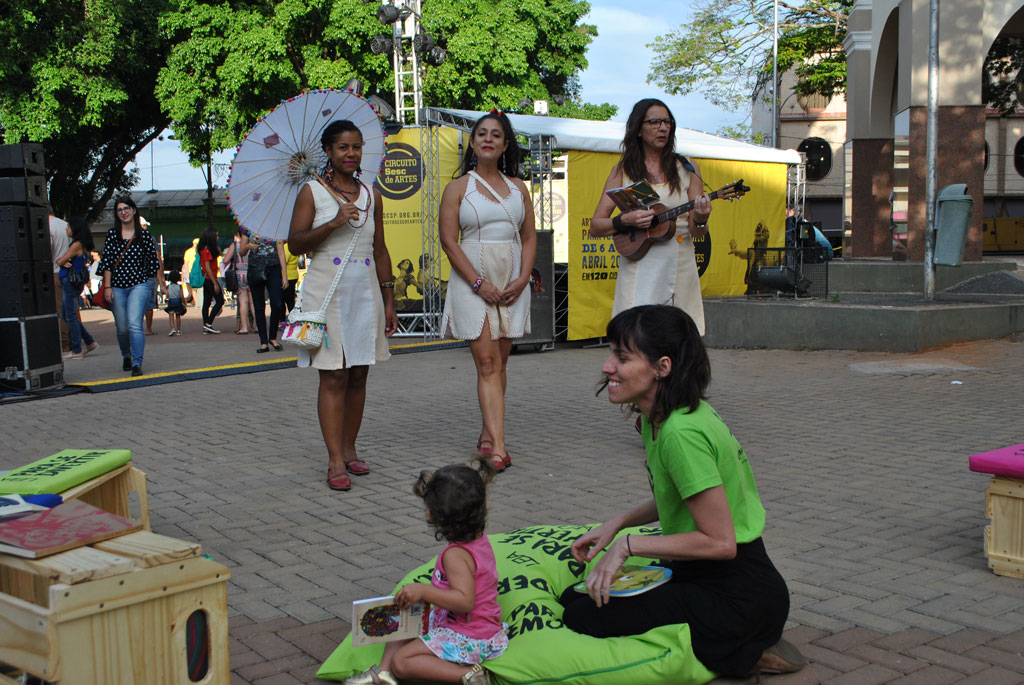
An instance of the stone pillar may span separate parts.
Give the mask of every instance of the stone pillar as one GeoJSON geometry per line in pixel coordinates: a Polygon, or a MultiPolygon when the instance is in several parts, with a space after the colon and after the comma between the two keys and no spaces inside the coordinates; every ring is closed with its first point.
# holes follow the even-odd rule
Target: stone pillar
{"type": "MultiPolygon", "coordinates": [[[[942,106],[938,108],[937,192],[951,183],[966,183],[974,202],[967,242],[963,261],[981,261],[982,223],[984,186],[985,108],[981,106],[942,106]]],[[[908,259],[916,261],[924,261],[924,232],[927,220],[926,196],[927,152],[926,133],[928,108],[921,106],[910,107],[910,133],[908,203],[908,259]]]]}
{"type": "Polygon", "coordinates": [[[863,258],[868,257],[892,257],[890,222],[890,205],[888,199],[893,186],[894,139],[856,138],[847,143],[853,148],[849,159],[852,164],[852,186],[846,191],[852,193],[849,219],[852,226],[851,254],[843,257],[863,258]]]}

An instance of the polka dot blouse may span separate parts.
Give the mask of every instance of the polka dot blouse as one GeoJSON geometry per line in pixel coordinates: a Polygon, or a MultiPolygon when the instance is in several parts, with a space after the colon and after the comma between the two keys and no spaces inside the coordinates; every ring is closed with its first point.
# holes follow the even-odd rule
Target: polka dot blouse
{"type": "Polygon", "coordinates": [[[135,240],[130,242],[122,238],[120,226],[116,226],[107,231],[104,246],[104,250],[98,268],[98,273],[111,270],[111,287],[130,288],[154,277],[159,267],[154,239],[147,229],[136,229],[135,240]],[[113,268],[116,262],[117,268],[113,268]]]}

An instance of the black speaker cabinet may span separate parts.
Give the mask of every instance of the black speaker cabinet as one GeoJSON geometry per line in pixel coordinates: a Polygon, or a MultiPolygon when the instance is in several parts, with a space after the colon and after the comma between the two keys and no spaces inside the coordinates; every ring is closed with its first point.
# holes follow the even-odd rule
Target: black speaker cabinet
{"type": "Polygon", "coordinates": [[[28,391],[60,388],[64,386],[63,366],[58,322],[55,313],[50,315],[9,318],[0,318],[0,389],[11,391],[28,391]]]}
{"type": "Polygon", "coordinates": [[[33,262],[7,262],[0,265],[0,317],[8,318],[56,314],[56,296],[52,262],[33,262]]]}
{"type": "Polygon", "coordinates": [[[49,237],[49,215],[45,208],[20,205],[0,205],[0,262],[31,261],[52,261],[49,237]]]}
{"type": "Polygon", "coordinates": [[[20,144],[0,145],[0,176],[45,176],[44,153],[43,145],[38,143],[24,143],[20,144]]]}
{"type": "Polygon", "coordinates": [[[47,207],[47,194],[45,176],[32,176],[18,177],[10,176],[8,177],[0,177],[0,205],[30,205],[41,207],[47,207]]]}

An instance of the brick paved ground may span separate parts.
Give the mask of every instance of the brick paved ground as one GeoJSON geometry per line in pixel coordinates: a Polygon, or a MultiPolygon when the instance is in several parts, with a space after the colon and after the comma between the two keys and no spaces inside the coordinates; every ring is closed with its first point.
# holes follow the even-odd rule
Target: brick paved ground
{"type": "MultiPolygon", "coordinates": [[[[986,477],[967,470],[967,455],[1019,441],[1024,345],[994,341],[961,345],[916,355],[736,350],[713,350],[712,402],[747,449],[768,511],[767,547],[793,591],[788,635],[812,661],[799,675],[763,679],[775,683],[1024,683],[1024,581],[992,575],[981,552],[986,477]]],[[[408,490],[417,471],[458,461],[470,453],[479,430],[472,361],[466,349],[398,356],[372,371],[360,449],[375,471],[344,494],[325,488],[326,461],[315,417],[315,374],[293,369],[16,404],[0,408],[0,468],[8,468],[73,445],[131,448],[136,464],[148,473],[154,531],[199,541],[210,555],[232,568],[229,602],[233,684],[314,683],[316,668],[346,634],[352,599],[389,593],[397,578],[441,549],[423,522],[421,506],[408,490]]],[[[648,493],[639,442],[630,422],[593,391],[606,350],[562,347],[551,353],[514,355],[509,382],[509,442],[515,465],[490,491],[490,531],[535,524],[599,521],[648,493]]],[[[228,339],[206,346],[197,338],[194,346],[152,348],[153,365],[172,366],[240,350],[228,339]]]]}

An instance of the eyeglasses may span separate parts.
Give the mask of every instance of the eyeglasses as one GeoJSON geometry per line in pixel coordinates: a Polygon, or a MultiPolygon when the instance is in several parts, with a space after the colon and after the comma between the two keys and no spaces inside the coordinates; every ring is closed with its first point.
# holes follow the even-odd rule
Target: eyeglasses
{"type": "Polygon", "coordinates": [[[120,213],[129,212],[133,211],[131,207],[121,207],[116,209],[116,212],[120,213]]]}
{"type": "Polygon", "coordinates": [[[653,118],[644,121],[643,123],[648,125],[652,127],[659,127],[663,125],[670,128],[674,120],[667,118],[653,118]]]}

